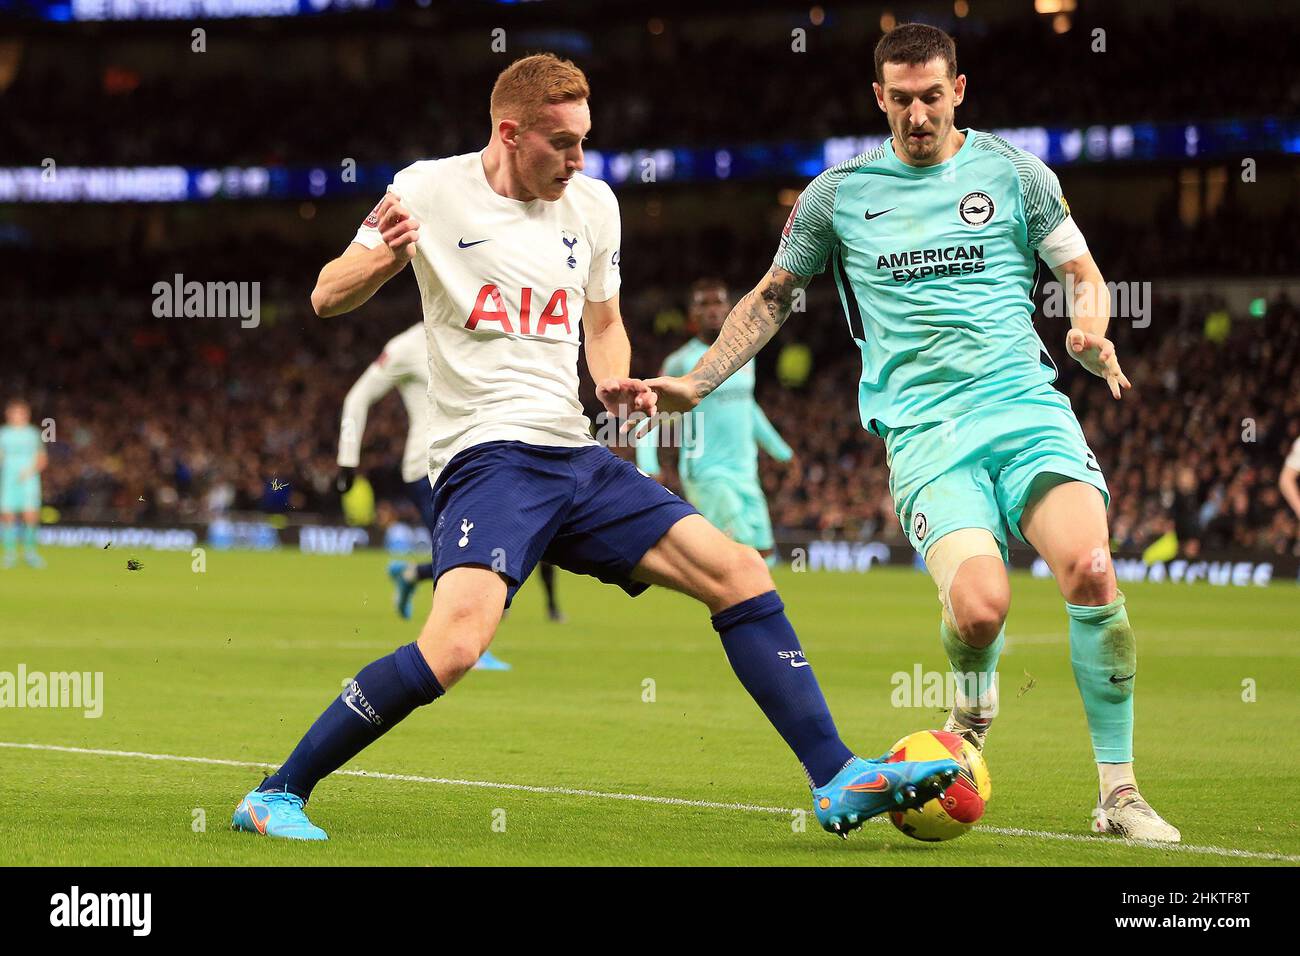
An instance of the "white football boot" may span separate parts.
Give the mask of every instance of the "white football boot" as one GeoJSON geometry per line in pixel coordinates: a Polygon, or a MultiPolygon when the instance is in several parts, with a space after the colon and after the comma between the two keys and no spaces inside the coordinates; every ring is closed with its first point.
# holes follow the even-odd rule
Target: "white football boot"
{"type": "Polygon", "coordinates": [[[1097,833],[1113,833],[1125,839],[1175,843],[1182,841],[1180,831],[1162,818],[1141,795],[1134,786],[1121,786],[1104,800],[1099,799],[1099,805],[1093,812],[1091,829],[1097,833]]]}

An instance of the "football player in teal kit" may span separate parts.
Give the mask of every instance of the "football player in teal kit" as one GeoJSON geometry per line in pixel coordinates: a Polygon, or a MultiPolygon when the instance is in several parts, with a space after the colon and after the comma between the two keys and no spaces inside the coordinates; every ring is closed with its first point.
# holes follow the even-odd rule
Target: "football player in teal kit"
{"type": "MultiPolygon", "coordinates": [[[[789,462],[794,454],[754,399],[755,377],[752,363],[729,378],[706,403],[690,413],[689,423],[683,422],[678,470],[686,498],[712,523],[738,542],[756,548],[771,565],[775,560],[771,520],[758,473],[757,454],[760,447],[780,462],[789,462]]],[[[696,335],[666,358],[661,373],[665,375],[682,375],[689,371],[713,343],[727,315],[731,301],[726,284],[721,279],[700,279],[692,285],[688,316],[696,335]]],[[[637,443],[637,467],[651,476],[659,475],[658,446],[659,428],[654,428],[637,443]]]]}
{"type": "Polygon", "coordinates": [[[5,424],[0,429],[0,526],[3,538],[3,557],[0,561],[0,567],[11,568],[16,565],[19,535],[19,519],[21,519],[24,560],[32,567],[39,568],[45,565],[36,549],[36,537],[41,501],[41,471],[46,467],[47,459],[38,429],[30,423],[30,408],[23,400],[15,399],[7,403],[5,410],[5,424]]]}
{"type": "Polygon", "coordinates": [[[863,427],[885,441],[896,514],[939,587],[942,643],[959,678],[957,701],[946,726],[981,747],[997,708],[995,672],[1011,595],[1005,562],[1010,534],[1032,545],[1050,566],[1066,603],[1071,661],[1088,722],[1101,786],[1092,828],[1134,838],[1177,842],[1181,834],[1157,814],[1137,790],[1132,761],[1136,644],[1110,559],[1106,483],[1065,396],[1053,387],[1057,372],[1034,329],[1032,297],[1037,255],[1073,294],[1067,353],[1106,383],[1116,400],[1129,385],[1106,335],[1110,309],[1104,281],[1066,204],[1055,175],[1039,159],[992,134],[955,127],[954,114],[966,91],[966,77],[957,73],[955,45],[941,29],[908,23],[885,35],[876,48],[874,91],[893,135],[879,147],[823,172],[804,190],[790,215],[770,272],[733,309],[716,341],[687,376],[652,379],[659,413],[692,409],[759,351],[790,314],[795,294],[830,265],[851,334],[863,357],[858,402],[863,427]]]}

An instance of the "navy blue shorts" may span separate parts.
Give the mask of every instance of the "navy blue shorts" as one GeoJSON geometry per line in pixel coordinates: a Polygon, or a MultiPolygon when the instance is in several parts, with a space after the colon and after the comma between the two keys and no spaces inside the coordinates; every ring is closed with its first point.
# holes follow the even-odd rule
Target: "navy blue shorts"
{"type": "Polygon", "coordinates": [[[433,492],[428,478],[424,477],[404,484],[408,498],[416,507],[425,526],[429,531],[431,539],[435,530],[435,523],[433,505],[433,492]]]}
{"type": "Polygon", "coordinates": [[[603,446],[563,447],[539,446],[513,441],[493,441],[474,446],[452,457],[433,488],[433,508],[437,517],[433,540],[434,582],[451,567],[481,565],[502,573],[508,580],[506,607],[540,559],[620,587],[633,596],[649,586],[629,577],[644,555],[678,521],[697,510],[603,446]]]}

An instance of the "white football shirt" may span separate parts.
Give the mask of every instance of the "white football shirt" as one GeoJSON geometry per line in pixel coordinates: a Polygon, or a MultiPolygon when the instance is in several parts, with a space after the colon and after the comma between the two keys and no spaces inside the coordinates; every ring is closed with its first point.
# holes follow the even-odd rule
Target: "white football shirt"
{"type": "Polygon", "coordinates": [[[1297,438],[1284,462],[1287,467],[1300,471],[1300,438],[1297,438]]]}
{"type": "Polygon", "coordinates": [[[349,390],[344,402],[341,420],[337,464],[342,467],[357,467],[370,406],[396,387],[408,415],[408,429],[401,467],[403,482],[422,480],[427,474],[429,375],[423,324],[416,324],[388,341],[381,353],[349,390]]]}
{"type": "MultiPolygon", "coordinates": [[[[617,201],[607,184],[579,173],[573,176],[559,201],[520,201],[501,196],[488,184],[480,152],[413,164],[397,173],[390,188],[421,226],[413,265],[421,294],[430,380],[428,470],[433,482],[453,455],[471,446],[489,441],[512,440],[543,446],[578,447],[596,443],[578,398],[577,364],[582,313],[586,300],[607,301],[619,288],[620,219],[617,201]]],[[[371,249],[382,243],[373,211],[353,240],[371,249]]]]}

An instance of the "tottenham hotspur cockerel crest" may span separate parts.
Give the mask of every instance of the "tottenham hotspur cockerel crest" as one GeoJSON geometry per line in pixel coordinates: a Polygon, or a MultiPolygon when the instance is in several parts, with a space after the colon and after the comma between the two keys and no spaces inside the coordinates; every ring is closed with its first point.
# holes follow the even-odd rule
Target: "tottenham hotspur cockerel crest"
{"type": "Polygon", "coordinates": [[[567,248],[568,253],[566,261],[568,266],[572,269],[576,268],[577,264],[577,260],[573,254],[576,246],[579,240],[578,234],[569,230],[562,230],[561,238],[563,243],[567,248]]]}

